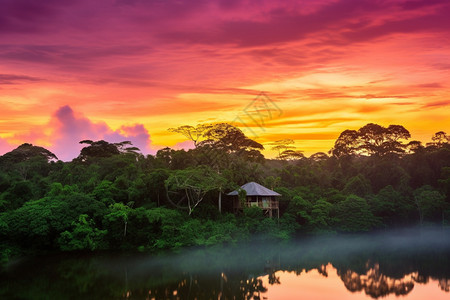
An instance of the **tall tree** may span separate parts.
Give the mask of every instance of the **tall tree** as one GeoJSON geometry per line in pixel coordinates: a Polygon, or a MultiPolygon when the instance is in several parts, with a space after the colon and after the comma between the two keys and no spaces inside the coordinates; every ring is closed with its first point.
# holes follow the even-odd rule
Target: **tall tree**
{"type": "Polygon", "coordinates": [[[369,123],[358,130],[359,138],[360,140],[358,149],[362,154],[383,156],[389,153],[400,154],[404,153],[405,145],[401,143],[401,140],[406,140],[410,138],[410,132],[400,125],[390,125],[386,128],[377,124],[369,123]]]}
{"type": "Polygon", "coordinates": [[[0,157],[0,165],[9,165],[26,161],[37,157],[45,159],[47,161],[55,161],[58,159],[56,155],[50,151],[42,147],[33,145],[28,143],[24,143],[15,149],[7,153],[0,157]]]}
{"type": "Polygon", "coordinates": [[[179,208],[188,210],[189,215],[191,215],[193,211],[200,203],[208,192],[215,190],[219,190],[226,186],[226,179],[214,170],[206,166],[201,166],[199,167],[173,171],[167,180],[165,180],[165,185],[167,193],[167,197],[170,203],[179,208]]]}
{"type": "Polygon", "coordinates": [[[282,140],[278,140],[269,144],[272,145],[272,150],[276,150],[278,153],[278,159],[283,160],[294,160],[304,158],[303,151],[298,150],[294,150],[297,148],[292,144],[296,143],[291,139],[284,139],[282,140]]]}
{"type": "Polygon", "coordinates": [[[330,157],[325,153],[323,152],[319,152],[312,154],[309,158],[309,160],[316,162],[325,161],[330,157]]]}
{"type": "Polygon", "coordinates": [[[211,145],[215,148],[224,150],[229,153],[233,153],[245,151],[258,150],[263,150],[264,148],[261,144],[253,140],[248,137],[238,128],[230,124],[226,123],[216,123],[211,126],[206,130],[204,135],[207,139],[200,144],[205,145],[211,145]]]}
{"type": "Polygon", "coordinates": [[[304,151],[296,150],[286,150],[280,153],[279,159],[284,160],[296,160],[301,159],[305,157],[303,153],[302,152],[304,151]]]}
{"type": "Polygon", "coordinates": [[[281,158],[281,153],[287,150],[291,150],[295,149],[295,146],[292,145],[295,143],[294,140],[290,139],[284,139],[282,140],[278,140],[271,143],[269,144],[273,147],[270,149],[274,150],[278,152],[278,158],[281,158]]]}
{"type": "Polygon", "coordinates": [[[197,124],[197,126],[185,125],[174,128],[169,128],[168,131],[178,133],[183,135],[194,143],[194,146],[197,147],[199,143],[202,139],[204,139],[206,132],[213,126],[210,124],[197,124]]]}
{"type": "Polygon", "coordinates": [[[423,151],[425,149],[421,142],[416,140],[412,140],[414,141],[410,141],[407,145],[406,148],[409,153],[419,153],[423,151]]]}
{"type": "Polygon", "coordinates": [[[75,159],[81,161],[86,161],[92,158],[109,157],[116,155],[123,154],[131,154],[138,155],[137,151],[141,151],[137,147],[133,147],[131,141],[125,141],[117,143],[110,143],[103,140],[96,141],[88,140],[83,140],[78,143],[90,145],[83,148],[82,149],[79,156],[75,159]]]}
{"type": "Polygon", "coordinates": [[[431,144],[436,146],[439,147],[450,142],[450,137],[443,131],[438,131],[440,132],[436,132],[432,137],[433,144],[432,142],[431,144]]]}
{"type": "Polygon", "coordinates": [[[374,123],[370,123],[360,128],[358,131],[352,130],[346,130],[341,133],[330,152],[336,157],[358,154],[358,155],[379,156],[384,156],[388,154],[401,154],[405,152],[406,145],[401,142],[410,138],[410,132],[400,125],[389,125],[387,128],[374,123]]]}
{"type": "Polygon", "coordinates": [[[336,141],[334,146],[330,151],[331,154],[336,157],[340,157],[350,155],[356,154],[357,151],[359,134],[356,130],[346,130],[341,133],[336,141]]]}

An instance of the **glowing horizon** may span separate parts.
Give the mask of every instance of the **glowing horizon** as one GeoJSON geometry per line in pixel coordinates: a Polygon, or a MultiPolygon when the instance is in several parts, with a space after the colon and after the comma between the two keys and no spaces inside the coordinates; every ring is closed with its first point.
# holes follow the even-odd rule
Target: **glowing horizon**
{"type": "MultiPolygon", "coordinates": [[[[264,126],[252,125],[256,135],[241,127],[250,137],[266,145],[272,141],[284,138],[294,138],[297,147],[308,155],[318,151],[327,152],[344,129],[357,129],[369,123],[402,125],[411,132],[412,140],[428,141],[435,132],[449,129],[450,53],[450,2],[443,0],[335,0],[279,2],[275,1],[162,1],[80,0],[69,3],[58,1],[3,0],[0,15],[0,155],[25,142],[45,146],[63,160],[70,160],[80,149],[78,142],[83,139],[130,140],[146,154],[167,146],[180,148],[188,145],[182,135],[168,132],[166,128],[208,122],[233,122],[260,92],[265,92],[282,112],[265,121],[264,126]]],[[[267,156],[274,156],[270,150],[263,153],[267,156]]]]}

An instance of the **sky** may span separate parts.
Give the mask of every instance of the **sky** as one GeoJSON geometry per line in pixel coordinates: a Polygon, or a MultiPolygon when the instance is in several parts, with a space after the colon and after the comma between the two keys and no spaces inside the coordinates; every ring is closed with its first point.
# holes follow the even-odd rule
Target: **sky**
{"type": "Polygon", "coordinates": [[[239,127],[251,138],[265,145],[267,158],[274,155],[269,144],[276,140],[291,138],[297,147],[308,155],[320,151],[327,152],[344,129],[357,129],[368,123],[404,125],[411,133],[412,139],[428,142],[436,131],[450,132],[450,2],[446,0],[318,0],[288,1],[262,0],[103,0],[45,1],[23,0],[0,0],[0,155],[26,142],[46,147],[63,160],[70,160],[78,155],[82,146],[78,142],[85,139],[115,141],[130,140],[146,154],[155,154],[157,150],[167,146],[178,149],[192,146],[183,136],[166,130],[171,127],[209,122],[229,122],[239,127]]]}

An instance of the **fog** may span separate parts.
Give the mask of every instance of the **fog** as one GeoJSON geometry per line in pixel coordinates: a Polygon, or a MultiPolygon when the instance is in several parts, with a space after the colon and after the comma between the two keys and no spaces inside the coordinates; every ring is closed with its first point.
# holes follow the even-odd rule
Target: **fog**
{"type": "Polygon", "coordinates": [[[159,255],[137,254],[122,255],[113,259],[109,256],[105,256],[103,260],[99,259],[99,266],[108,270],[113,274],[127,268],[128,277],[139,276],[155,272],[208,274],[213,273],[250,271],[264,273],[264,268],[273,261],[276,261],[280,269],[301,270],[331,262],[338,265],[343,262],[353,264],[357,269],[361,261],[363,265],[368,261],[385,262],[388,266],[394,259],[397,264],[404,264],[405,269],[410,269],[412,263],[419,264],[429,264],[429,260],[441,258],[446,258],[446,264],[440,263],[442,273],[450,274],[450,228],[434,227],[412,228],[365,234],[331,234],[315,236],[305,236],[289,242],[276,242],[260,237],[251,242],[205,249],[185,249],[177,253],[159,255]]]}
{"type": "Polygon", "coordinates": [[[350,293],[364,291],[364,297],[379,298],[390,294],[409,295],[415,286],[431,284],[438,288],[439,297],[446,297],[450,289],[450,228],[426,227],[355,235],[332,234],[300,237],[296,241],[281,242],[260,237],[250,242],[202,249],[181,249],[178,253],[168,252],[164,254],[135,253],[67,253],[28,258],[9,265],[0,275],[0,298],[39,299],[121,299],[125,298],[140,299],[170,299],[257,299],[261,293],[265,293],[275,285],[283,285],[282,274],[291,273],[301,277],[312,270],[324,276],[323,285],[330,284],[327,271],[335,269],[335,277],[350,293]],[[266,278],[266,283],[260,278],[266,278]]]}

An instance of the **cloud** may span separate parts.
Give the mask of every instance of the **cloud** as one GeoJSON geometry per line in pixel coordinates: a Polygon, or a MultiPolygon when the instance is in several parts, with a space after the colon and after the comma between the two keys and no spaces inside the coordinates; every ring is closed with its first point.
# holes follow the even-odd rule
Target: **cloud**
{"type": "Polygon", "coordinates": [[[441,101],[435,101],[423,104],[422,107],[423,109],[432,108],[437,108],[444,107],[450,105],[450,100],[445,100],[441,101]]]}
{"type": "MultiPolygon", "coordinates": [[[[157,36],[167,42],[191,44],[222,44],[237,45],[241,47],[249,47],[273,45],[302,40],[315,35],[320,38],[322,43],[349,43],[372,39],[382,36],[400,32],[407,33],[426,29],[437,31],[445,31],[450,23],[447,17],[449,7],[445,1],[410,1],[403,3],[404,7],[395,2],[384,2],[369,0],[342,0],[340,1],[324,1],[321,6],[306,13],[296,5],[288,6],[282,4],[276,5],[265,3],[260,3],[251,5],[253,13],[248,13],[248,17],[240,13],[249,7],[241,6],[235,7],[232,16],[218,18],[216,22],[210,21],[211,30],[191,26],[169,27],[166,31],[160,32],[157,36]],[[258,12],[259,16],[255,16],[258,12]]],[[[306,8],[309,4],[302,3],[306,8]]]]}
{"type": "Polygon", "coordinates": [[[35,77],[22,75],[10,74],[0,74],[0,85],[4,85],[9,84],[7,85],[13,84],[27,82],[32,82],[41,81],[41,79],[35,77]]]}
{"type": "Polygon", "coordinates": [[[308,126],[318,128],[318,127],[322,128],[339,123],[344,123],[348,122],[359,121],[359,119],[355,118],[335,118],[332,117],[328,118],[323,118],[303,119],[299,118],[295,119],[281,119],[276,121],[272,121],[269,123],[271,127],[280,126],[280,127],[284,126],[288,126],[295,125],[303,127],[303,128],[308,126]]]}
{"type": "Polygon", "coordinates": [[[287,3],[272,1],[141,1],[73,1],[69,4],[62,1],[5,0],[0,15],[0,33],[8,34],[7,42],[0,43],[0,59],[13,70],[19,66],[32,70],[41,77],[59,81],[80,81],[103,85],[138,85],[149,88],[160,87],[173,90],[170,86],[181,85],[180,89],[200,91],[206,87],[217,90],[224,87],[237,88],[250,81],[259,82],[266,80],[273,74],[280,77],[291,72],[304,72],[346,56],[350,61],[354,56],[351,50],[364,54],[364,49],[349,49],[352,45],[395,33],[444,32],[450,27],[448,19],[449,7],[445,1],[392,1],[346,0],[296,1],[287,3]],[[14,28],[28,27],[31,23],[36,28],[19,35],[14,28]]]}
{"type": "Polygon", "coordinates": [[[150,135],[147,130],[142,124],[126,125],[121,126],[118,130],[112,130],[105,122],[94,122],[80,114],[74,112],[70,106],[66,105],[61,107],[53,114],[49,123],[41,128],[28,134],[20,136],[27,142],[32,142],[37,144],[41,141],[45,141],[50,144],[47,148],[58,156],[58,158],[64,161],[69,161],[78,156],[82,148],[86,146],[78,143],[83,140],[105,140],[112,143],[127,141],[131,141],[134,146],[139,148],[143,154],[153,154],[157,151],[152,147],[150,135]]]}
{"type": "Polygon", "coordinates": [[[180,142],[179,142],[172,147],[171,148],[178,150],[184,149],[185,150],[194,149],[195,147],[193,142],[189,140],[186,141],[180,142]]]}
{"type": "Polygon", "coordinates": [[[0,155],[2,155],[14,149],[14,146],[10,144],[4,138],[3,140],[0,136],[0,155]]]}
{"type": "Polygon", "coordinates": [[[272,134],[266,139],[269,141],[281,140],[285,139],[302,140],[335,140],[338,136],[339,134],[335,132],[312,132],[310,133],[301,133],[279,134],[272,134]]]}
{"type": "Polygon", "coordinates": [[[57,32],[68,29],[66,25],[74,21],[73,17],[79,17],[80,12],[82,15],[81,7],[87,3],[83,0],[64,1],[54,0],[38,1],[30,0],[2,0],[0,14],[0,36],[5,35],[18,35],[23,37],[25,35],[37,35],[46,34],[50,32],[57,32]]]}
{"type": "Polygon", "coordinates": [[[86,145],[80,145],[79,141],[88,139],[93,140],[100,140],[111,129],[104,123],[94,123],[82,116],[76,116],[74,112],[70,106],[62,106],[53,115],[50,124],[52,129],[52,133],[49,139],[51,146],[48,148],[57,155],[60,160],[67,161],[79,156],[80,150],[86,145]]]}
{"type": "Polygon", "coordinates": [[[446,33],[450,28],[450,22],[447,17],[450,12],[450,6],[446,6],[441,9],[439,13],[430,13],[426,15],[417,17],[415,16],[402,20],[389,20],[380,25],[371,26],[367,26],[361,29],[353,30],[347,32],[343,35],[348,39],[349,42],[359,42],[372,40],[384,36],[398,33],[411,34],[418,32],[439,32],[446,33]]]}
{"type": "Polygon", "coordinates": [[[402,8],[403,8],[407,10],[415,10],[424,8],[429,7],[435,5],[441,4],[445,4],[448,2],[445,0],[413,0],[411,1],[405,1],[404,3],[400,4],[402,8]]]}
{"type": "Polygon", "coordinates": [[[436,82],[432,82],[432,83],[421,84],[417,85],[417,87],[422,88],[444,88],[444,86],[440,83],[436,82]]]}
{"type": "Polygon", "coordinates": [[[141,124],[137,124],[130,126],[122,126],[117,130],[111,133],[105,134],[104,139],[109,142],[115,143],[120,142],[127,140],[131,142],[134,146],[139,148],[142,153],[149,154],[155,154],[155,149],[151,146],[151,142],[150,135],[146,128],[141,124]]]}

